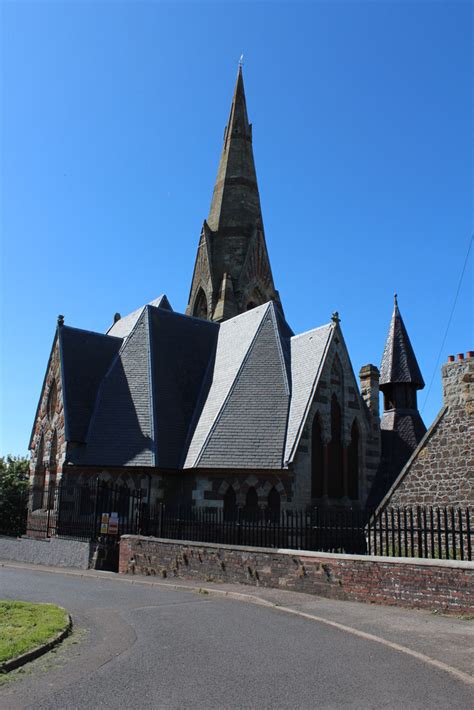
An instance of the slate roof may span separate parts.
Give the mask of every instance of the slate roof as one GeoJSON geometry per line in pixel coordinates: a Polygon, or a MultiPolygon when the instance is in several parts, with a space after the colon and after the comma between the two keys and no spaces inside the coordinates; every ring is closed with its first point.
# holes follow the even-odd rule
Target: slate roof
{"type": "Polygon", "coordinates": [[[398,307],[396,296],[395,298],[394,309],[385,346],[380,369],[380,378],[379,383],[381,386],[394,383],[411,383],[415,385],[418,390],[424,388],[424,382],[406,329],[398,307]]]}
{"type": "Polygon", "coordinates": [[[64,404],[66,437],[69,441],[85,442],[89,423],[95,403],[99,386],[117,353],[122,343],[122,339],[67,326],[63,326],[58,329],[60,354],[62,367],[62,380],[64,404]]]}
{"type": "Polygon", "coordinates": [[[63,369],[66,382],[66,408],[71,421],[77,423],[69,429],[77,438],[67,436],[68,440],[83,443],[71,449],[69,459],[72,463],[99,466],[140,466],[170,469],[193,468],[225,468],[282,469],[294,457],[299,439],[334,330],[331,324],[295,337],[277,305],[270,302],[219,324],[179,314],[158,305],[147,305],[130,315],[125,337],[89,333],[81,339],[71,334],[75,329],[63,327],[63,369]],[[80,384],[85,373],[94,373],[86,397],[80,384]],[[91,365],[95,352],[98,362],[91,365]]]}
{"type": "Polygon", "coordinates": [[[292,385],[292,394],[288,422],[285,461],[293,460],[302,430],[320,375],[334,330],[332,324],[328,324],[292,338],[291,343],[292,385]]]}
{"type": "Polygon", "coordinates": [[[386,493],[426,433],[426,428],[418,411],[408,410],[393,410],[382,413],[381,425],[382,458],[368,500],[368,507],[375,507],[386,493]]]}
{"type": "MultiPolygon", "coordinates": [[[[107,334],[115,337],[126,338],[130,334],[146,306],[142,306],[129,314],[121,318],[117,321],[108,329],[107,334]]],[[[148,304],[149,305],[169,310],[172,310],[166,295],[162,294],[148,304]]]]}

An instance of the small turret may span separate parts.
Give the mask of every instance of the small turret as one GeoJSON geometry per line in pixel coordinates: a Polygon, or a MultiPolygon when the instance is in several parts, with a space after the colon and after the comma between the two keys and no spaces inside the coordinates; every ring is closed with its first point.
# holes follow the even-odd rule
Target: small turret
{"type": "Polygon", "coordinates": [[[381,420],[381,462],[369,500],[369,504],[377,504],[393,482],[427,431],[418,410],[417,399],[417,390],[424,388],[424,381],[399,309],[397,295],[394,295],[394,308],[380,368],[379,388],[383,395],[383,412],[381,420]]]}

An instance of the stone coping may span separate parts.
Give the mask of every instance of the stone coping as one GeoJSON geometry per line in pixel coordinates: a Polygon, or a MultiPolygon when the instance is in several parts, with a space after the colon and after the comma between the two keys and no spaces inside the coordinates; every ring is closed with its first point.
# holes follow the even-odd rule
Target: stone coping
{"type": "Polygon", "coordinates": [[[134,535],[122,535],[120,540],[140,540],[161,543],[171,545],[181,545],[191,547],[232,550],[237,552],[277,554],[310,558],[324,558],[330,560],[341,561],[345,560],[391,564],[397,565],[401,564],[417,566],[440,567],[470,570],[474,570],[474,561],[447,560],[426,558],[398,557],[337,553],[333,553],[281,548],[254,547],[171,539],[134,535]]]}

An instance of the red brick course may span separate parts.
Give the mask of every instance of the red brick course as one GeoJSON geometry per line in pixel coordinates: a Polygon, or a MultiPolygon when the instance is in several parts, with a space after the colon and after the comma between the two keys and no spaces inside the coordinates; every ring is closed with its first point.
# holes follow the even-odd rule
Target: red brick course
{"type": "Polygon", "coordinates": [[[185,542],[135,536],[125,536],[121,539],[119,572],[123,574],[136,574],[172,578],[193,579],[202,582],[229,582],[299,591],[336,599],[358,601],[427,609],[460,614],[474,613],[474,563],[465,562],[371,557],[277,550],[185,542]]]}

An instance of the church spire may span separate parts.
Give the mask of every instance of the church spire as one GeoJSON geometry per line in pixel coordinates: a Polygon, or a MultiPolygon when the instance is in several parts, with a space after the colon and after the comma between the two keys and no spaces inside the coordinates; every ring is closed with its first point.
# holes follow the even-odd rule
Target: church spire
{"type": "Polygon", "coordinates": [[[242,69],[240,62],[233,95],[228,123],[225,129],[223,145],[208,218],[204,222],[201,234],[186,314],[221,321],[273,299],[281,307],[279,296],[275,289],[265,240],[259,193],[252,147],[252,127],[248,119],[242,69]]]}
{"type": "Polygon", "coordinates": [[[224,141],[207,223],[213,231],[228,227],[249,227],[257,224],[262,225],[261,209],[252,146],[252,127],[248,119],[242,71],[242,65],[239,66],[228,123],[224,132],[224,141]]]}

